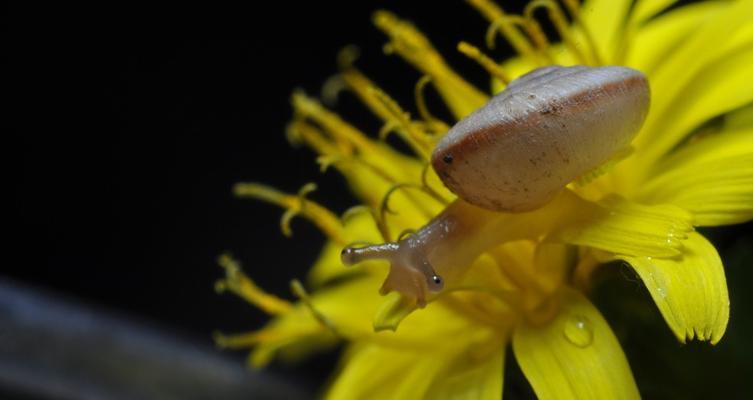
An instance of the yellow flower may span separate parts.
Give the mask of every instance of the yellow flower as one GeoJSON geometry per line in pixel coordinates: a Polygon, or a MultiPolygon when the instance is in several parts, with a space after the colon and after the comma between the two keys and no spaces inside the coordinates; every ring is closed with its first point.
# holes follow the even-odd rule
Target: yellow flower
{"type": "MultiPolygon", "coordinates": [[[[342,174],[361,203],[341,218],[305,197],[315,187],[308,185],[294,196],[257,184],[237,184],[235,194],[275,203],[286,209],[280,225],[289,236],[289,221],[298,214],[314,222],[329,239],[308,277],[311,295],[296,280],[291,287],[298,300],[295,304],[262,291],[226,255],[220,261],[227,274],[217,288],[231,290],[276,318],[258,332],[216,338],[221,347],[253,347],[251,363],[260,367],[274,358],[293,360],[344,341],[348,344],[327,398],[500,398],[507,343],[539,398],[635,398],[639,395],[625,356],[610,327],[586,296],[594,269],[607,261],[627,261],[640,276],[670,328],[681,342],[696,339],[718,343],[727,327],[729,304],[724,273],[717,251],[694,227],[728,225],[753,218],[753,51],[753,1],[701,2],[665,11],[674,1],[593,0],[579,7],[576,1],[533,0],[521,15],[510,15],[488,0],[468,0],[490,22],[489,45],[502,36],[519,54],[499,66],[476,47],[462,41],[458,48],[491,74],[495,91],[530,69],[549,64],[628,65],[648,75],[653,99],[648,119],[633,144],[633,149],[567,186],[564,192],[539,210],[520,214],[482,213],[484,230],[472,231],[460,240],[435,242],[457,265],[441,293],[429,297],[427,307],[394,291],[382,298],[377,294],[389,264],[375,258],[348,270],[341,265],[340,252],[348,244],[393,242],[419,229],[440,212],[459,205],[426,164],[432,147],[449,126],[428,112],[422,90],[430,82],[458,120],[484,104],[490,97],[454,72],[422,33],[409,23],[385,11],[375,13],[374,24],[390,38],[385,52],[399,55],[425,75],[416,86],[417,117],[410,115],[353,65],[354,52],[347,48],[340,56],[341,74],[325,89],[325,95],[344,85],[385,122],[379,138],[395,132],[416,154],[409,157],[368,136],[302,92],[292,94],[295,117],[287,129],[290,140],[316,150],[322,170],[333,168],[342,174]],[[550,18],[562,43],[552,45],[536,19],[550,18]]],[[[481,218],[471,208],[463,218],[481,218]]]]}

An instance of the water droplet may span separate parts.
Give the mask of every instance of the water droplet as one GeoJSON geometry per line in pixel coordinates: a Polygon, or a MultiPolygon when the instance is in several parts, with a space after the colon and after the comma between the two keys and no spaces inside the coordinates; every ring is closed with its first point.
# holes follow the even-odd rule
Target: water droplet
{"type": "Polygon", "coordinates": [[[574,315],[569,317],[565,324],[564,331],[564,337],[572,344],[578,347],[583,348],[588,347],[593,341],[593,329],[589,320],[585,316],[579,315],[574,315]]]}
{"type": "Polygon", "coordinates": [[[666,298],[667,296],[667,294],[665,288],[661,287],[657,287],[656,290],[662,298],[666,298]]]}

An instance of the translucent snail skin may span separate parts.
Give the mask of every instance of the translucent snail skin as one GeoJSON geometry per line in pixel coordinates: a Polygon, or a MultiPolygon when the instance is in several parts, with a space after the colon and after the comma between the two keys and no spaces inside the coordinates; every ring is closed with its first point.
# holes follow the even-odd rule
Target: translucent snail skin
{"type": "Polygon", "coordinates": [[[382,294],[394,290],[416,300],[419,306],[424,306],[427,294],[441,291],[444,286],[443,276],[456,268],[470,264],[481,252],[502,241],[535,237],[569,218],[564,212],[559,219],[539,211],[559,195],[561,202],[584,202],[568,190],[563,190],[568,183],[599,166],[627,148],[644,121],[649,108],[650,92],[647,80],[639,71],[619,66],[594,67],[580,66],[566,67],[550,66],[535,70],[511,82],[506,89],[491,99],[487,104],[456,124],[439,142],[432,154],[432,166],[447,187],[459,198],[413,235],[397,242],[359,248],[347,247],[341,252],[344,265],[352,265],[368,259],[385,259],[391,263],[390,271],[381,289],[382,294]],[[511,218],[518,213],[530,214],[523,218],[511,218]]]}

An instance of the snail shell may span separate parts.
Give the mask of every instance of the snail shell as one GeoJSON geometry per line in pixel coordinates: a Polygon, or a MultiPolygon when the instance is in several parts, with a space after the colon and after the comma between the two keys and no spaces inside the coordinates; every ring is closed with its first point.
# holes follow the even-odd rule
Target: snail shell
{"type": "Polygon", "coordinates": [[[506,89],[491,99],[488,104],[457,123],[439,142],[432,155],[433,167],[447,187],[465,201],[488,210],[511,212],[528,211],[542,206],[569,182],[601,165],[619,151],[626,148],[641,126],[648,111],[650,95],[647,79],[640,71],[620,66],[593,67],[581,66],[567,67],[551,66],[535,70],[511,82],[506,89]]]}

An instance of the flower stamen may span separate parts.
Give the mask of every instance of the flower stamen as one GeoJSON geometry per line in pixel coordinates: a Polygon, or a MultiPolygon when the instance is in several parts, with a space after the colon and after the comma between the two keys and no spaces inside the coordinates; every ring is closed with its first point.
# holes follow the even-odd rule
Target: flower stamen
{"type": "MultiPolygon", "coordinates": [[[[415,132],[404,128],[402,110],[394,104],[388,104],[384,97],[389,98],[384,91],[380,89],[377,85],[355,67],[349,65],[344,67],[340,75],[345,86],[355,93],[359,98],[374,114],[385,122],[379,134],[379,138],[382,140],[390,133],[394,131],[399,134],[404,141],[413,149],[415,153],[428,158],[426,147],[434,146],[415,132]],[[397,107],[397,111],[392,108],[397,107]]],[[[389,103],[395,103],[390,98],[389,103]]],[[[345,49],[340,52],[348,50],[345,49]]]]}
{"type": "Polygon", "coordinates": [[[397,122],[393,120],[388,121],[384,122],[377,135],[380,141],[386,141],[391,133],[398,133],[400,127],[397,122]]]}
{"type": "Polygon", "coordinates": [[[223,254],[218,258],[217,262],[225,271],[225,278],[215,283],[215,290],[220,293],[228,290],[270,315],[280,315],[291,311],[293,307],[291,303],[276,296],[266,293],[260,288],[246,275],[242,271],[239,263],[228,254],[223,254]]]}
{"type": "Polygon", "coordinates": [[[475,8],[494,26],[497,20],[500,24],[493,29],[490,28],[487,32],[487,45],[490,49],[494,49],[494,36],[498,33],[515,49],[518,54],[531,59],[535,59],[535,53],[531,44],[527,37],[512,23],[504,19],[506,15],[504,11],[496,4],[488,0],[467,0],[470,5],[475,8]]]}
{"type": "Polygon", "coordinates": [[[431,77],[428,75],[423,75],[417,82],[414,89],[414,94],[416,106],[419,114],[424,122],[424,129],[434,135],[442,135],[449,130],[449,126],[444,122],[436,117],[429,111],[425,101],[424,93],[423,92],[427,84],[431,82],[431,77]]]}
{"type": "MultiPolygon", "coordinates": [[[[539,23],[536,20],[533,14],[520,17],[524,20],[523,26],[525,27],[526,31],[531,38],[538,51],[539,56],[545,61],[545,64],[555,64],[554,60],[547,51],[551,45],[539,23]]],[[[517,15],[512,17],[518,17],[517,15]]]]}
{"type": "Polygon", "coordinates": [[[449,67],[441,56],[434,48],[427,38],[410,23],[400,19],[390,12],[384,11],[379,11],[374,14],[373,21],[376,26],[390,37],[390,41],[386,47],[387,53],[397,53],[421,72],[432,77],[432,81],[449,108],[458,119],[468,115],[485,104],[488,100],[488,96],[469,83],[449,67]]]}
{"type": "Polygon", "coordinates": [[[428,174],[430,170],[433,171],[429,163],[424,165],[421,174],[421,182],[423,187],[433,198],[439,202],[444,206],[447,206],[451,201],[445,198],[438,192],[429,185],[428,180],[428,174]]]}
{"type": "Polygon", "coordinates": [[[297,195],[286,194],[268,186],[255,183],[239,183],[233,186],[233,191],[236,196],[252,198],[276,205],[286,210],[281,220],[281,229],[284,235],[288,237],[292,236],[290,225],[292,218],[299,215],[311,221],[326,235],[331,239],[342,244],[346,243],[342,225],[336,215],[326,208],[304,197],[316,188],[315,184],[311,183],[303,186],[297,195]]]}
{"type": "Polygon", "coordinates": [[[326,132],[330,134],[339,147],[348,152],[354,146],[361,151],[367,152],[372,151],[379,151],[363,133],[343,120],[336,114],[326,109],[317,101],[307,96],[301,91],[295,91],[291,97],[291,102],[296,113],[301,116],[312,120],[322,127],[326,132]]]}
{"type": "Polygon", "coordinates": [[[397,128],[399,133],[404,131],[406,140],[413,149],[424,161],[428,160],[431,152],[434,146],[433,138],[427,133],[417,127],[417,124],[413,123],[409,113],[405,112],[392,98],[383,91],[375,87],[371,87],[369,91],[386,109],[389,113],[390,119],[386,120],[385,128],[381,132],[388,132],[397,128]]]}
{"type": "MultiPolygon", "coordinates": [[[[385,214],[388,213],[393,215],[397,215],[397,213],[389,207],[389,201],[391,196],[399,190],[403,190],[409,188],[416,189],[429,196],[440,204],[444,205],[445,203],[444,199],[440,197],[436,192],[425,186],[411,183],[398,183],[389,188],[383,197],[380,208],[380,215],[384,218],[385,214]]],[[[425,211],[425,217],[428,219],[434,216],[434,215],[425,211]]]]}
{"type": "Polygon", "coordinates": [[[466,56],[475,61],[489,73],[489,75],[504,83],[505,85],[509,84],[511,80],[498,64],[476,47],[464,41],[459,43],[456,49],[466,56]]]}
{"type": "Polygon", "coordinates": [[[495,38],[498,32],[508,26],[513,26],[524,30],[533,42],[535,48],[527,58],[538,65],[542,66],[554,63],[546,52],[548,45],[548,41],[538,25],[535,21],[530,20],[518,15],[505,15],[491,23],[487,31],[486,36],[487,47],[494,50],[495,44],[495,38]]]}
{"type": "Polygon", "coordinates": [[[291,291],[306,308],[317,321],[320,325],[328,330],[338,337],[343,337],[343,336],[333,322],[314,306],[309,295],[299,280],[295,279],[290,282],[291,291]]]}
{"type": "Polygon", "coordinates": [[[214,332],[213,337],[214,341],[218,347],[223,348],[235,349],[252,347],[273,337],[268,331],[262,329],[262,330],[238,334],[226,335],[219,332],[214,332]]]}
{"type": "Polygon", "coordinates": [[[337,74],[329,77],[323,84],[320,92],[323,103],[328,106],[336,106],[340,93],[348,89],[348,86],[341,75],[337,74]]]}
{"type": "Polygon", "coordinates": [[[580,64],[590,64],[572,35],[570,26],[564,13],[556,1],[548,0],[534,0],[525,6],[524,14],[528,19],[533,20],[535,11],[540,8],[546,8],[548,16],[561,38],[567,47],[573,54],[580,64]]]}
{"type": "Polygon", "coordinates": [[[330,166],[334,166],[340,172],[347,177],[351,177],[353,171],[342,164],[348,163],[355,164],[365,167],[386,182],[392,183],[396,180],[383,169],[379,166],[360,157],[354,155],[352,151],[346,151],[337,147],[327,140],[322,132],[316,127],[301,120],[296,120],[289,124],[287,130],[287,134],[289,141],[296,143],[302,141],[320,155],[316,160],[320,165],[321,172],[325,172],[330,166]]]}

